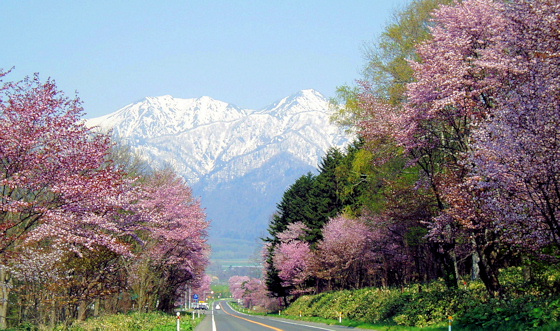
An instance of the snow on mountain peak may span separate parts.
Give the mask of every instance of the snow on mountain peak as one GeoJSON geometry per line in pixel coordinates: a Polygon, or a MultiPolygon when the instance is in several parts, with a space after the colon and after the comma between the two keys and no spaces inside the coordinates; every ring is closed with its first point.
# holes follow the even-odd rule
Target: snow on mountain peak
{"type": "Polygon", "coordinates": [[[236,120],[245,116],[245,112],[235,106],[206,96],[198,98],[185,99],[175,98],[169,95],[155,97],[147,97],[141,101],[124,107],[111,114],[88,120],[88,126],[98,126],[105,130],[112,128],[117,136],[129,138],[133,137],[152,138],[160,136],[180,133],[199,126],[217,122],[226,122],[236,120]]]}
{"type": "Polygon", "coordinates": [[[348,138],[341,129],[330,123],[328,110],[329,104],[325,97],[315,90],[309,89],[300,91],[277,102],[261,111],[243,110],[233,105],[205,96],[198,98],[185,99],[175,98],[169,95],[157,97],[148,97],[137,103],[126,106],[111,114],[87,121],[88,126],[98,126],[104,129],[112,129],[114,135],[129,142],[133,148],[142,154],[154,164],[170,164],[191,183],[197,183],[203,178],[211,178],[215,182],[227,181],[247,173],[262,166],[269,159],[281,153],[286,153],[312,167],[316,167],[319,160],[330,146],[343,146],[348,142],[348,138]]]}
{"type": "Polygon", "coordinates": [[[305,89],[282,99],[276,102],[262,110],[263,113],[267,113],[279,118],[294,115],[298,113],[312,110],[313,111],[317,111],[328,112],[328,100],[320,93],[312,89],[305,89]]]}
{"type": "Polygon", "coordinates": [[[260,111],[240,109],[230,104],[207,97],[181,99],[170,96],[150,97],[122,108],[111,114],[86,121],[87,125],[110,129],[117,138],[128,142],[132,149],[157,169],[168,164],[184,177],[197,195],[201,195],[203,203],[213,224],[213,234],[224,237],[237,238],[260,235],[282,194],[297,178],[314,169],[330,147],[344,147],[351,138],[340,128],[330,122],[329,103],[319,92],[310,89],[300,91],[279,101],[260,111]]]}

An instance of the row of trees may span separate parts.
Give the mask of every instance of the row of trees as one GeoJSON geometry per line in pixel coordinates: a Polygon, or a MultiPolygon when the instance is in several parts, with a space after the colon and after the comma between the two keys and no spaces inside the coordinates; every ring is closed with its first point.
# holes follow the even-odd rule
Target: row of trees
{"type": "Polygon", "coordinates": [[[265,284],[263,283],[261,279],[247,276],[233,276],[229,278],[228,284],[232,297],[238,301],[243,306],[249,309],[255,309],[259,307],[267,311],[276,311],[280,309],[280,302],[276,299],[268,295],[268,291],[265,284]]]}
{"type": "Polygon", "coordinates": [[[398,15],[372,50],[363,81],[356,87],[340,88],[341,110],[336,120],[355,130],[361,138],[344,153],[332,149],[324,159],[317,175],[304,175],[287,190],[270,225],[265,250],[265,281],[270,294],[288,301],[302,293],[370,286],[401,285],[443,277],[449,287],[457,287],[460,281],[480,277],[492,297],[505,294],[498,278],[500,268],[510,265],[522,265],[528,269],[536,263],[557,261],[560,244],[560,174],[559,170],[560,78],[560,4],[554,1],[503,0],[471,0],[459,1],[417,0],[398,15]]]}
{"type": "Polygon", "coordinates": [[[269,227],[270,236],[266,238],[265,253],[265,282],[273,295],[284,299],[285,303],[302,294],[344,289],[355,289],[367,286],[397,286],[416,281],[426,281],[444,275],[438,266],[441,262],[436,245],[424,238],[428,231],[425,224],[429,220],[435,201],[425,194],[426,189],[414,189],[417,171],[409,169],[404,173],[402,159],[379,167],[372,166],[373,154],[365,149],[363,141],[348,147],[345,154],[333,148],[323,160],[318,175],[307,174],[299,179],[287,190],[269,227]],[[329,183],[330,189],[325,189],[324,183],[329,183]],[[324,210],[329,210],[330,214],[326,215],[324,210]]]}
{"type": "MultiPolygon", "coordinates": [[[[209,248],[206,242],[208,222],[200,205],[183,179],[170,170],[149,171],[147,166],[111,142],[109,135],[93,131],[85,126],[81,117],[83,111],[79,99],[68,99],[51,80],[43,82],[36,76],[20,82],[4,82],[0,89],[0,328],[7,328],[7,318],[15,319],[12,323],[52,324],[85,318],[88,312],[104,309],[113,312],[134,308],[142,310],[170,310],[188,287],[209,286],[203,271],[208,263],[209,248]]],[[[7,72],[0,72],[0,78],[6,76],[7,72]]]]}

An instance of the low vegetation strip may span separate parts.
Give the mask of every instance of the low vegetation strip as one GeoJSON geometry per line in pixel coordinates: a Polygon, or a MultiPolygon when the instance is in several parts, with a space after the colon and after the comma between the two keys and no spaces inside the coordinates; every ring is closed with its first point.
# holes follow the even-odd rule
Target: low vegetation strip
{"type": "MultiPolygon", "coordinates": [[[[98,318],[92,318],[81,322],[75,321],[71,327],[59,326],[55,330],[90,331],[114,331],[141,330],[164,331],[173,331],[177,330],[176,323],[176,316],[160,312],[142,313],[135,312],[128,314],[119,314],[103,316],[98,318]]],[[[194,320],[189,316],[183,316],[180,320],[181,331],[192,331],[203,318],[195,318],[194,320]]]]}
{"type": "Polygon", "coordinates": [[[454,329],[467,330],[560,330],[560,275],[558,271],[552,271],[541,274],[539,278],[528,281],[521,281],[522,270],[517,267],[503,272],[503,281],[510,289],[507,295],[501,298],[490,298],[481,282],[472,282],[458,289],[447,289],[443,282],[435,282],[429,285],[416,285],[408,287],[389,289],[370,288],[322,293],[300,297],[285,310],[282,314],[293,316],[311,316],[335,320],[342,314],[343,319],[364,323],[396,325],[412,327],[445,327],[451,315],[454,321],[454,329]]]}

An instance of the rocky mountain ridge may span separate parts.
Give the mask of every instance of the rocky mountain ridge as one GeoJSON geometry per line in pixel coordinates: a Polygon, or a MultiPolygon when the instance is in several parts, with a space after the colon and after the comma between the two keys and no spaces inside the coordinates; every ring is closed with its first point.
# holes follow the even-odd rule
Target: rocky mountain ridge
{"type": "Polygon", "coordinates": [[[187,180],[196,194],[202,198],[202,203],[212,221],[211,240],[229,239],[250,241],[254,245],[257,237],[264,235],[269,220],[284,191],[299,177],[316,169],[318,162],[330,147],[344,147],[351,139],[342,129],[331,123],[328,99],[315,90],[302,90],[259,110],[242,109],[234,105],[207,97],[187,99],[174,98],[168,95],[159,97],[148,97],[139,102],[128,105],[110,114],[86,121],[88,126],[96,126],[104,130],[111,130],[116,139],[125,142],[155,168],[170,165],[187,180]]]}

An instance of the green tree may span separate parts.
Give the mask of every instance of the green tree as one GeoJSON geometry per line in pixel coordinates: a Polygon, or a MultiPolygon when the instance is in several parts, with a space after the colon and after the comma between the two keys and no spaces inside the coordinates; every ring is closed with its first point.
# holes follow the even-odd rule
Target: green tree
{"type": "Polygon", "coordinates": [[[389,24],[376,42],[365,46],[365,54],[368,62],[363,70],[364,78],[374,86],[374,90],[377,96],[387,100],[393,105],[401,105],[406,99],[406,84],[413,81],[413,71],[408,61],[418,59],[416,48],[418,44],[430,36],[429,32],[431,13],[442,4],[450,4],[454,0],[414,0],[402,11],[395,13],[393,22],[389,24]]]}
{"type": "Polygon", "coordinates": [[[311,219],[313,216],[313,210],[310,203],[311,198],[310,194],[313,190],[315,184],[316,178],[312,173],[307,173],[296,180],[296,182],[289,187],[284,194],[281,201],[277,206],[277,212],[273,215],[268,229],[269,237],[262,239],[266,244],[264,275],[266,286],[268,290],[273,296],[284,299],[284,304],[288,304],[288,298],[291,288],[285,286],[279,276],[279,272],[274,266],[273,260],[275,248],[280,244],[278,235],[287,229],[288,225],[296,222],[311,219]]]}
{"type": "Polygon", "coordinates": [[[316,178],[313,186],[309,194],[309,206],[311,213],[309,218],[300,220],[309,228],[309,235],[306,239],[309,243],[314,244],[322,238],[321,231],[324,225],[332,218],[339,214],[343,210],[343,205],[339,195],[341,188],[340,182],[337,176],[337,169],[344,157],[342,153],[337,148],[330,148],[322,159],[319,165],[319,174],[316,178]]]}
{"type": "MultiPolygon", "coordinates": [[[[392,106],[401,106],[406,99],[406,85],[414,80],[413,74],[414,72],[410,65],[409,61],[419,59],[415,49],[420,43],[430,37],[431,13],[442,4],[451,4],[454,0],[414,0],[403,10],[395,13],[392,21],[385,29],[378,39],[371,43],[364,45],[363,49],[366,60],[362,73],[361,84],[367,84],[372,87],[367,93],[373,93],[375,97],[385,100],[392,106]]],[[[363,107],[358,96],[364,90],[360,87],[343,85],[337,88],[337,97],[331,100],[333,107],[336,111],[333,120],[343,126],[350,126],[355,128],[358,122],[364,119],[363,107]]]]}
{"type": "Polygon", "coordinates": [[[343,210],[343,205],[338,193],[341,188],[337,175],[337,169],[345,156],[337,149],[333,148],[329,150],[320,162],[318,176],[309,173],[301,177],[286,191],[277,207],[277,212],[272,218],[268,230],[270,236],[263,239],[268,245],[265,260],[265,280],[268,290],[276,296],[283,297],[286,301],[290,289],[284,286],[272,262],[275,249],[279,243],[278,234],[286,230],[291,223],[303,222],[309,230],[304,240],[314,246],[322,237],[321,232],[324,225],[333,217],[339,214],[343,210]]]}
{"type": "Polygon", "coordinates": [[[307,174],[297,179],[296,182],[289,187],[284,194],[281,201],[277,206],[277,211],[273,216],[268,230],[270,237],[264,240],[274,244],[278,243],[276,235],[286,230],[289,224],[309,219],[313,217],[313,212],[309,202],[311,193],[317,177],[310,173],[307,174]]]}
{"type": "MultiPolygon", "coordinates": [[[[419,61],[417,46],[430,37],[431,13],[442,4],[451,4],[453,0],[414,0],[403,10],[395,14],[394,18],[376,42],[364,47],[367,60],[359,87],[341,86],[338,91],[338,99],[334,101],[340,112],[335,118],[338,123],[346,125],[353,123],[354,129],[364,138],[364,148],[371,152],[372,172],[367,176],[370,192],[367,201],[373,213],[385,212],[386,202],[379,203],[381,195],[403,190],[404,183],[409,182],[407,190],[414,189],[415,182],[403,179],[410,178],[420,179],[432,190],[424,192],[434,197],[427,200],[437,202],[438,209],[430,210],[433,218],[446,207],[441,197],[440,189],[436,184],[439,174],[447,169],[445,165],[446,160],[439,155],[433,153],[421,158],[414,154],[407,153],[397,142],[395,133],[404,130],[398,127],[396,119],[400,117],[407,100],[406,89],[408,84],[414,81],[414,72],[410,61],[419,61]],[[419,166],[405,169],[407,164],[412,164],[414,160],[419,166]],[[393,190],[391,185],[398,185],[398,189],[393,190]]],[[[457,287],[458,269],[455,254],[455,242],[441,242],[444,247],[436,251],[446,252],[438,258],[444,268],[442,272],[449,286],[457,287]]]]}

